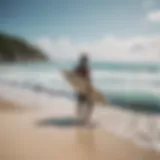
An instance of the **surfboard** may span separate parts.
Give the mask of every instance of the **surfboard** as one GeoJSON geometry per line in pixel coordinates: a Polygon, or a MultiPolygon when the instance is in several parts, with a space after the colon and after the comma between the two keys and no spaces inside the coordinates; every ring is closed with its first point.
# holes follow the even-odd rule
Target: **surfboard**
{"type": "Polygon", "coordinates": [[[65,78],[67,81],[75,91],[77,93],[83,93],[87,95],[90,99],[91,100],[96,104],[99,104],[104,105],[108,104],[108,102],[101,92],[97,89],[91,84],[86,80],[85,79],[80,77],[77,73],[73,72],[74,71],[63,70],[62,73],[65,78]]]}

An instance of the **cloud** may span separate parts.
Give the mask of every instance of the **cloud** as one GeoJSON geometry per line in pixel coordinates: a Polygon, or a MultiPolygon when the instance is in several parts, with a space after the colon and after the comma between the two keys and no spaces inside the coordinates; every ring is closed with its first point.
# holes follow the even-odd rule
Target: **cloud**
{"type": "Polygon", "coordinates": [[[79,56],[81,52],[87,52],[93,60],[100,60],[121,61],[140,61],[147,62],[160,61],[160,36],[144,37],[138,37],[124,38],[113,36],[107,36],[101,39],[100,39],[93,42],[83,43],[73,43],[69,38],[65,38],[53,39],[49,37],[43,37],[38,39],[36,43],[51,59],[75,59],[79,56]]]}
{"type": "Polygon", "coordinates": [[[160,22],[160,10],[156,11],[154,11],[148,14],[147,19],[148,17],[148,21],[149,20],[152,22],[160,22]]]}

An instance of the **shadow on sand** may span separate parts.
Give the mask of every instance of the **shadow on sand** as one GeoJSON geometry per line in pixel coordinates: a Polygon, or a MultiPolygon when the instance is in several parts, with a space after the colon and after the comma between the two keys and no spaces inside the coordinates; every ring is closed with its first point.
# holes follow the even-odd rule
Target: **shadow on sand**
{"type": "Polygon", "coordinates": [[[80,121],[73,117],[60,117],[56,118],[50,117],[52,118],[41,119],[43,120],[38,121],[37,125],[40,127],[47,127],[51,126],[62,127],[76,127],[83,126],[84,124],[84,123],[80,121]]]}

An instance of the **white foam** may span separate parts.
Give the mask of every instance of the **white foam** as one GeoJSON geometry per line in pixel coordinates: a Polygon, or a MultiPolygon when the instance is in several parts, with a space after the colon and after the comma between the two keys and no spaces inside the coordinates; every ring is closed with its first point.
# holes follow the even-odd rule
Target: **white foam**
{"type": "Polygon", "coordinates": [[[102,127],[111,132],[121,137],[129,139],[135,143],[136,144],[144,148],[151,148],[160,151],[160,135],[159,137],[160,129],[160,115],[156,117],[153,115],[147,115],[139,114],[132,112],[122,110],[118,109],[115,109],[110,106],[110,107],[103,109],[96,109],[98,110],[94,118],[100,123],[102,127]]]}
{"type": "MultiPolygon", "coordinates": [[[[159,94],[160,92],[160,74],[142,73],[117,72],[105,71],[93,71],[93,82],[95,86],[105,92],[106,91],[126,91],[131,90],[129,91],[146,92],[150,92],[155,94],[159,94]]],[[[31,83],[36,83],[47,86],[58,88],[65,88],[65,87],[69,88],[60,72],[59,71],[54,69],[53,72],[49,71],[43,72],[31,72],[33,71],[21,72],[3,73],[0,77],[5,79],[8,80],[13,80],[19,83],[22,83],[27,81],[31,83]]]]}
{"type": "MultiPolygon", "coordinates": [[[[112,106],[107,106],[102,108],[100,107],[96,107],[95,112],[93,117],[105,130],[124,138],[127,138],[143,148],[145,147],[155,149],[159,151],[160,151],[160,115],[154,116],[156,115],[147,115],[133,112],[120,109],[120,108],[112,106]]],[[[66,111],[67,112],[73,113],[74,108],[74,104],[68,101],[69,100],[64,100],[64,98],[60,97],[53,98],[53,97],[47,94],[43,93],[34,93],[34,92],[30,90],[26,90],[18,88],[1,85],[0,86],[1,88],[0,93],[0,97],[6,99],[14,101],[21,104],[23,106],[28,106],[48,107],[52,107],[56,102],[56,107],[60,109],[61,108],[57,105],[63,102],[67,108],[66,111]]]]}

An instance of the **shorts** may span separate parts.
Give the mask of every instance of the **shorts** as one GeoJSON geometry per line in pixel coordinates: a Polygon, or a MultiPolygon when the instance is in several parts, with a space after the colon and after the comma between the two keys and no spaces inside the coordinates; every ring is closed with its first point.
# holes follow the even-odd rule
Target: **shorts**
{"type": "Polygon", "coordinates": [[[89,101],[88,97],[84,94],[77,94],[77,99],[79,103],[88,103],[89,101]]]}

